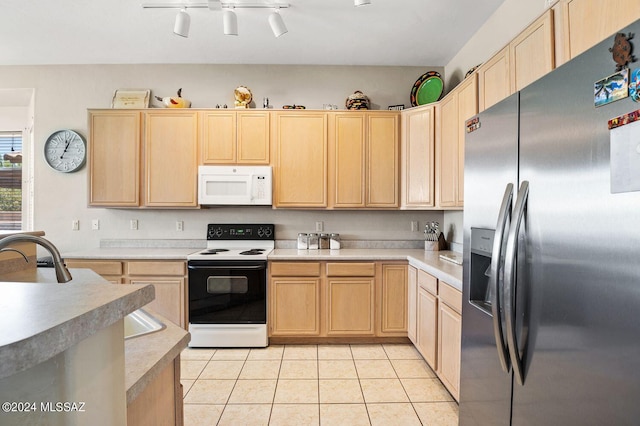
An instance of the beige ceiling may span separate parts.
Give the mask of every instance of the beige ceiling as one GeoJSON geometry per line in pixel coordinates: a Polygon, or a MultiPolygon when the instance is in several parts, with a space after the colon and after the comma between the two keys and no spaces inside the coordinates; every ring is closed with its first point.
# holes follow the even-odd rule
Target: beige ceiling
{"type": "MultiPolygon", "coordinates": [[[[223,36],[222,12],[205,9],[188,9],[191,19],[190,35],[186,39],[172,33],[177,9],[142,9],[142,3],[165,3],[163,0],[142,1],[128,0],[0,0],[0,65],[23,64],[173,63],[244,64],[295,64],[444,66],[504,0],[371,0],[371,5],[355,8],[352,0],[279,0],[291,6],[281,12],[289,32],[277,39],[273,36],[267,22],[270,9],[237,9],[239,36],[223,36]]],[[[272,0],[228,0],[237,2],[266,3],[272,0]]]]}

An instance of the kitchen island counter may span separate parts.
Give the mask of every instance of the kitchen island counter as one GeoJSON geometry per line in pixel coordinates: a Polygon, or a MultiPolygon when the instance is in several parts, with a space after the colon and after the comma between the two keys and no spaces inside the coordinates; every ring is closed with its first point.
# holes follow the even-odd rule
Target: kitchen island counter
{"type": "Polygon", "coordinates": [[[72,281],[62,284],[56,282],[54,268],[44,270],[40,268],[0,275],[0,306],[0,379],[28,369],[61,353],[88,337],[120,320],[128,314],[154,299],[154,288],[149,285],[116,286],[106,283],[101,277],[89,270],[73,269],[71,273],[73,277],[72,281]]]}
{"type": "MultiPolygon", "coordinates": [[[[38,268],[8,274],[0,275],[2,298],[1,306],[3,313],[0,323],[0,377],[5,377],[27,369],[54,356],[100,329],[112,324],[154,299],[154,290],[152,285],[115,285],[107,282],[93,271],[86,269],[71,269],[72,282],[57,285],[54,268],[38,268]]],[[[131,403],[187,345],[190,337],[189,333],[156,313],[146,309],[164,324],[165,328],[160,331],[125,340],[125,380],[127,403],[131,403]]]]}

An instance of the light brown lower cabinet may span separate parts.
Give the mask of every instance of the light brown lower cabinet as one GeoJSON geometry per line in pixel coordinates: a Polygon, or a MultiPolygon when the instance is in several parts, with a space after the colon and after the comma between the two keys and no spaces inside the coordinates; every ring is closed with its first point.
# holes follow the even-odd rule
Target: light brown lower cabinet
{"type": "Polygon", "coordinates": [[[436,372],[443,383],[456,400],[459,400],[460,365],[461,349],[461,314],[462,296],[461,292],[446,284],[440,286],[439,293],[438,324],[438,366],[436,372]]]}
{"type": "Polygon", "coordinates": [[[127,405],[127,425],[132,426],[154,426],[158,425],[175,426],[182,426],[184,422],[183,419],[183,393],[182,386],[180,382],[180,358],[178,355],[173,362],[169,363],[155,379],[150,383],[146,387],[137,398],[127,405]]]}
{"type": "Polygon", "coordinates": [[[269,265],[269,335],[273,337],[282,337],[347,338],[406,337],[406,263],[356,262],[296,262],[272,261],[269,265]]]}
{"type": "Polygon", "coordinates": [[[409,318],[409,323],[415,321],[415,336],[412,341],[424,359],[437,374],[442,382],[455,399],[459,399],[460,364],[461,346],[461,316],[462,294],[454,287],[420,269],[409,266],[409,282],[408,311],[415,319],[409,318]]]}
{"type": "Polygon", "coordinates": [[[90,259],[77,259],[69,258],[64,260],[68,268],[84,268],[92,270],[110,282],[120,284],[152,284],[155,288],[155,299],[146,306],[183,328],[187,329],[187,310],[186,306],[187,288],[187,273],[185,261],[171,260],[112,260],[90,259]]]}

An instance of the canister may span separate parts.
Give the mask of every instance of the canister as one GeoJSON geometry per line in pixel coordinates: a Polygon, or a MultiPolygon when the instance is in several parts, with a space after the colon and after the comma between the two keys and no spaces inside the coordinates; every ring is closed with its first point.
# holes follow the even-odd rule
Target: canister
{"type": "Polygon", "coordinates": [[[328,249],[330,248],[329,235],[328,233],[321,233],[319,239],[319,248],[322,249],[328,249]]]}
{"type": "Polygon", "coordinates": [[[308,249],[308,234],[306,233],[298,233],[297,242],[297,249],[301,250],[305,250],[308,249]]]}
{"type": "Polygon", "coordinates": [[[308,236],[308,249],[313,249],[317,250],[319,247],[319,235],[316,233],[309,233],[308,236]]]}
{"type": "Polygon", "coordinates": [[[330,249],[340,249],[341,245],[340,234],[336,233],[331,233],[330,236],[330,249]]]}

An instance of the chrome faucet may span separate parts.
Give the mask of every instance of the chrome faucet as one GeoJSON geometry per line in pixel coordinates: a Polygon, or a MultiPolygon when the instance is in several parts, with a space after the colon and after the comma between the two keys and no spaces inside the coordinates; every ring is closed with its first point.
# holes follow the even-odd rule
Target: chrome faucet
{"type": "Polygon", "coordinates": [[[17,249],[7,247],[11,244],[17,242],[33,242],[43,247],[52,255],[56,276],[58,283],[64,283],[69,281],[73,278],[65,265],[57,248],[49,241],[41,237],[25,234],[16,234],[0,239],[0,252],[7,251],[13,251],[21,254],[26,261],[29,262],[27,257],[24,253],[17,249]]]}

